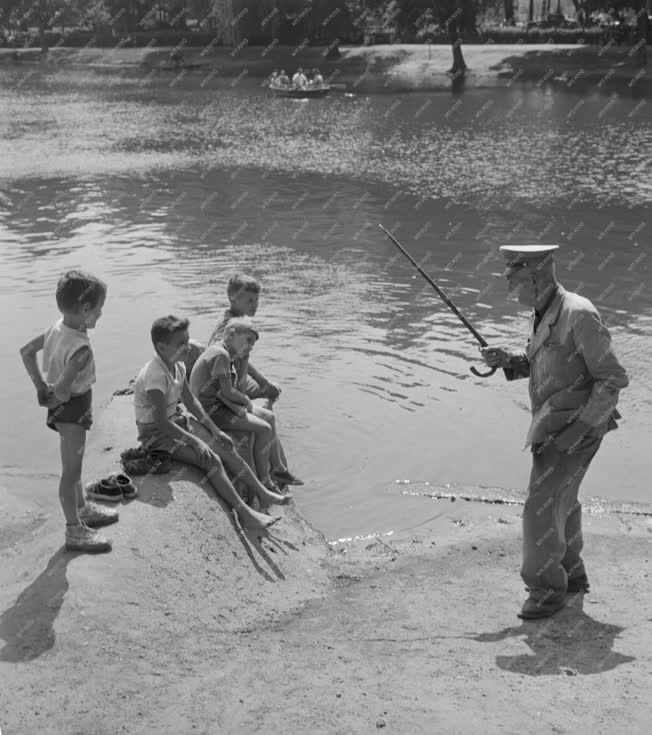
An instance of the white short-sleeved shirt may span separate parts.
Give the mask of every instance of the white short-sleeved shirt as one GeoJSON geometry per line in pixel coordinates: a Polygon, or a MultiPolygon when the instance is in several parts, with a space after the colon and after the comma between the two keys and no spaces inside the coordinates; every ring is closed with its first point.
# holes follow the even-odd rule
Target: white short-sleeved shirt
{"type": "MultiPolygon", "coordinates": [[[[87,332],[72,328],[64,324],[62,317],[45,333],[42,362],[43,371],[46,375],[46,381],[53,386],[61,377],[65,368],[72,356],[82,348],[86,347],[90,349],[90,342],[87,332]]],[[[71,393],[76,396],[87,392],[96,381],[94,357],[91,350],[90,358],[84,367],[77,374],[71,386],[71,393]]]]}
{"type": "Polygon", "coordinates": [[[135,381],[134,388],[134,402],[136,422],[140,424],[155,423],[154,407],[147,394],[151,390],[160,390],[166,398],[167,406],[167,416],[172,418],[177,412],[177,407],[181,398],[181,394],[186,378],[186,368],[183,362],[176,362],[174,375],[170,372],[161,358],[157,355],[142,368],[135,381]]]}

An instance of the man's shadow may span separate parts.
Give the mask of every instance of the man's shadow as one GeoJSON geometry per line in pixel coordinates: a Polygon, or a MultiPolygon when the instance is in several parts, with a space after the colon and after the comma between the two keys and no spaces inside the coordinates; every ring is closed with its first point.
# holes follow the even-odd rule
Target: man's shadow
{"type": "Polygon", "coordinates": [[[0,660],[10,662],[23,662],[35,659],[53,647],[55,640],[54,623],[60,611],[69,584],[66,575],[68,563],[77,556],[79,552],[67,552],[62,546],[51,558],[46,567],[36,579],[20,593],[14,604],[0,615],[0,638],[6,642],[0,650],[0,660]]]}
{"type": "Polygon", "coordinates": [[[585,674],[597,674],[614,669],[618,665],[634,661],[634,657],[623,655],[612,650],[617,636],[625,629],[619,626],[596,621],[583,611],[583,594],[567,597],[567,607],[555,615],[545,620],[524,621],[518,626],[509,627],[494,633],[485,633],[466,637],[479,642],[497,642],[512,637],[525,636],[525,641],[534,653],[514,656],[497,655],[496,662],[502,670],[534,676],[566,674],[570,675],[585,674]]]}

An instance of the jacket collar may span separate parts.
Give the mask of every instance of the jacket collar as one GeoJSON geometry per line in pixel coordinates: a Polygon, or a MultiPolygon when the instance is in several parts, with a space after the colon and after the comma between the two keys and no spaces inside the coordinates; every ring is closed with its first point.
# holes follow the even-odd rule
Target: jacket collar
{"type": "Polygon", "coordinates": [[[546,310],[537,328],[536,332],[533,332],[534,316],[533,313],[529,344],[526,352],[529,360],[534,356],[549,337],[551,328],[557,320],[561,306],[565,297],[566,291],[561,285],[558,285],[557,292],[552,301],[546,310]]]}

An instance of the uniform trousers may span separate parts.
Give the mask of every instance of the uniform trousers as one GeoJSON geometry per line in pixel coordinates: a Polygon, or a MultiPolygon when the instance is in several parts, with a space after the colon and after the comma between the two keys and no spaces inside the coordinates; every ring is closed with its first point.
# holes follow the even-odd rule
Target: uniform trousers
{"type": "Polygon", "coordinates": [[[527,495],[523,511],[523,562],[521,572],[522,579],[529,588],[531,597],[538,598],[565,594],[569,578],[574,578],[586,575],[581,554],[583,545],[582,528],[582,508],[578,496],[580,484],[602,441],[602,435],[587,435],[577,444],[572,453],[559,452],[552,443],[536,444],[532,447],[533,463],[527,495]]]}

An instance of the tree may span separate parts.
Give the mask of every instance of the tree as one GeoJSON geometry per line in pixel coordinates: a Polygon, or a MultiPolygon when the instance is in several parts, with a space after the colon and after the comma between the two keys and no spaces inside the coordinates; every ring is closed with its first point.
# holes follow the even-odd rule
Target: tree
{"type": "Polygon", "coordinates": [[[94,31],[100,31],[108,29],[110,26],[111,16],[105,0],[96,0],[92,4],[80,3],[79,25],[83,28],[90,28],[94,31]]]}
{"type": "Polygon", "coordinates": [[[464,34],[476,33],[476,19],[479,12],[485,9],[488,4],[488,0],[438,0],[434,2],[426,0],[418,0],[413,2],[397,2],[396,21],[400,28],[414,30],[425,28],[434,23],[443,28],[447,33],[452,49],[453,63],[448,72],[456,76],[463,76],[467,69],[462,50],[462,39],[464,34]]]}
{"type": "Polygon", "coordinates": [[[44,55],[48,51],[46,32],[56,26],[72,26],[78,22],[79,12],[76,3],[71,0],[20,0],[10,3],[10,23],[24,29],[34,26],[38,29],[41,51],[44,55]]]}
{"type": "Polygon", "coordinates": [[[513,26],[515,23],[515,19],[514,0],[503,0],[505,21],[505,25],[513,26]]]}

